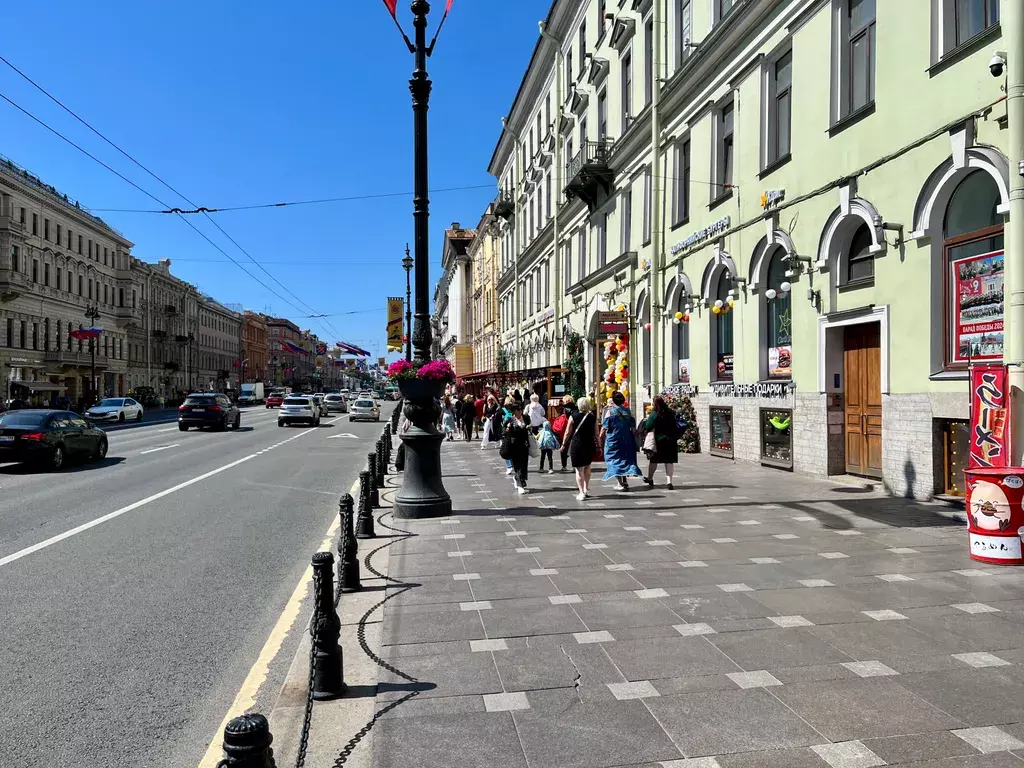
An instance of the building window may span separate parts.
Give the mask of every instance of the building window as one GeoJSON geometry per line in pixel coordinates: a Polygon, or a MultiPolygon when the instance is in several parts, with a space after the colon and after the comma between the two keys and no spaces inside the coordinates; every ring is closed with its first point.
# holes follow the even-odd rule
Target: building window
{"type": "Polygon", "coordinates": [[[551,268],[550,259],[544,262],[544,301],[545,305],[550,304],[551,268]]]}
{"type": "Polygon", "coordinates": [[[581,150],[585,150],[586,143],[588,135],[587,127],[587,115],[585,114],[579,118],[579,124],[578,128],[579,132],[579,139],[581,150]]]}
{"type": "Polygon", "coordinates": [[[731,10],[734,4],[734,0],[713,0],[714,17],[713,22],[716,24],[722,21],[728,14],[731,10]]]}
{"type": "Polygon", "coordinates": [[[689,199],[690,177],[690,141],[686,140],[675,145],[675,166],[676,172],[673,187],[673,227],[686,222],[689,217],[689,199]]]}
{"type": "Polygon", "coordinates": [[[777,57],[769,64],[766,101],[767,111],[767,150],[765,158],[765,167],[769,167],[785,159],[790,155],[791,145],[792,81],[792,51],[788,50],[777,57]]]}
{"type": "Polygon", "coordinates": [[[550,172],[546,175],[545,182],[545,191],[544,195],[545,205],[545,218],[548,219],[552,216],[552,204],[551,200],[552,196],[552,176],[550,172]]]}
{"type": "Polygon", "coordinates": [[[710,445],[710,454],[729,458],[733,458],[733,420],[731,407],[709,407],[711,440],[710,445]]]}
{"type": "Polygon", "coordinates": [[[88,282],[88,297],[89,299],[93,299],[93,290],[94,282],[91,278],[88,282]]]}
{"type": "Polygon", "coordinates": [[[970,426],[967,420],[941,420],[941,429],[944,459],[943,480],[939,488],[945,495],[961,497],[965,496],[964,477],[964,470],[967,469],[970,450],[970,426]]]}
{"type": "Polygon", "coordinates": [[[62,267],[56,267],[56,279],[55,286],[58,290],[63,288],[62,271],[62,267]]]}
{"type": "Polygon", "coordinates": [[[108,287],[105,283],[103,286],[103,301],[104,305],[109,303],[108,298],[108,287]]]}
{"type": "Polygon", "coordinates": [[[674,372],[677,383],[690,383],[690,368],[691,364],[690,357],[689,322],[688,318],[686,291],[682,290],[675,311],[684,313],[684,319],[675,324],[674,341],[674,372]]]}
{"type": "Polygon", "coordinates": [[[50,284],[50,264],[44,264],[44,280],[43,284],[48,287],[50,284]]]}
{"type": "Polygon", "coordinates": [[[692,27],[692,0],[677,0],[676,11],[676,54],[675,59],[677,69],[687,59],[691,51],[692,27]]]}
{"type": "Polygon", "coordinates": [[[734,104],[731,100],[716,111],[715,127],[716,131],[714,153],[715,172],[714,177],[716,185],[712,190],[713,196],[713,202],[721,199],[731,194],[733,175],[734,153],[733,143],[734,127],[734,104]]]}
{"type": "Polygon", "coordinates": [[[73,246],[72,247],[73,237],[72,231],[69,227],[67,230],[67,246],[68,250],[71,250],[73,246]]]}
{"type": "Polygon", "coordinates": [[[58,223],[56,226],[56,243],[61,246],[62,243],[62,226],[58,223]]]}
{"type": "Polygon", "coordinates": [[[652,216],[651,205],[652,192],[651,187],[651,172],[649,167],[645,169],[643,184],[643,210],[642,231],[643,245],[648,245],[651,241],[652,216]]]}
{"type": "Polygon", "coordinates": [[[646,23],[644,31],[644,103],[645,107],[651,102],[653,95],[653,41],[654,37],[653,30],[653,18],[646,23]]]}
{"type": "Polygon", "coordinates": [[[125,294],[123,288],[118,288],[118,307],[125,307],[124,298],[125,294]]]}
{"type": "Polygon", "coordinates": [[[578,38],[581,72],[583,68],[585,59],[587,52],[587,29],[586,18],[584,18],[578,32],[578,38]]]}
{"type": "Polygon", "coordinates": [[[712,335],[713,365],[711,381],[728,382],[733,381],[733,366],[734,350],[733,327],[733,313],[729,305],[729,286],[731,282],[731,275],[727,271],[720,276],[714,304],[721,300],[720,312],[716,313],[712,312],[710,318],[712,335]]]}
{"type": "Polygon", "coordinates": [[[603,213],[599,215],[597,229],[597,268],[603,267],[607,262],[607,233],[608,213],[603,213]]]}
{"type": "Polygon", "coordinates": [[[624,132],[628,127],[633,116],[632,103],[632,90],[633,86],[632,75],[632,58],[631,53],[627,53],[621,60],[621,65],[622,69],[621,73],[622,81],[621,85],[622,119],[622,131],[624,132]]]}
{"type": "Polygon", "coordinates": [[[578,273],[581,280],[587,273],[587,243],[588,233],[585,225],[579,229],[578,238],[578,273]]]}
{"type": "Polygon", "coordinates": [[[961,45],[999,22],[999,0],[953,0],[952,7],[955,36],[953,42],[953,47],[961,45]]]}
{"type": "Polygon", "coordinates": [[[39,264],[38,260],[33,260],[32,265],[32,281],[37,284],[39,280],[39,264]]]}
{"type": "Polygon", "coordinates": [[[843,282],[844,285],[873,283],[874,274],[874,256],[870,250],[873,243],[870,229],[866,223],[859,227],[852,238],[843,282]]]}
{"type": "Polygon", "coordinates": [[[83,255],[83,238],[80,234],[77,239],[77,251],[79,255],[83,255]]]}
{"type": "Polygon", "coordinates": [[[20,208],[20,215],[19,220],[21,224],[25,224],[26,220],[26,210],[24,207],[20,208]]]}
{"type": "MultiPolygon", "coordinates": [[[[598,132],[597,140],[602,143],[608,136],[608,127],[607,123],[608,119],[607,110],[607,89],[602,89],[598,96],[597,110],[598,122],[597,128],[598,132]]],[[[584,139],[581,133],[581,141],[584,139]]]]}
{"type": "Polygon", "coordinates": [[[23,320],[20,323],[20,340],[19,346],[22,350],[27,348],[27,321],[23,320]]]}
{"type": "Polygon", "coordinates": [[[833,27],[832,86],[832,124],[836,123],[868,107],[874,102],[876,0],[833,0],[834,23],[833,27]]]}
{"type": "Polygon", "coordinates": [[[49,351],[50,347],[50,319],[45,317],[44,322],[43,347],[43,351],[49,351]]]}
{"type": "Polygon", "coordinates": [[[32,235],[38,235],[38,214],[34,213],[32,215],[32,235]]]}
{"type": "Polygon", "coordinates": [[[1002,218],[996,209],[1000,201],[999,191],[991,177],[983,171],[974,171],[962,180],[951,197],[946,212],[944,227],[944,247],[946,314],[946,367],[965,368],[971,361],[1003,360],[1004,298],[1004,240],[1002,218]]]}
{"type": "Polygon", "coordinates": [[[760,452],[762,464],[791,470],[793,466],[792,453],[792,422],[793,414],[792,410],[760,408],[761,433],[760,452]]]}
{"type": "Polygon", "coordinates": [[[763,298],[767,372],[767,378],[788,380],[792,378],[792,331],[791,292],[781,290],[786,279],[785,273],[788,268],[783,260],[785,253],[781,248],[776,248],[769,264],[766,290],[762,294],[763,298]]]}
{"type": "Polygon", "coordinates": [[[78,277],[78,294],[80,297],[83,296],[83,278],[80,274],[78,277]]]}
{"type": "Polygon", "coordinates": [[[32,350],[39,350],[39,324],[33,321],[32,326],[32,350]]]}
{"type": "Polygon", "coordinates": [[[621,233],[621,253],[625,254],[631,250],[632,208],[632,183],[621,193],[620,211],[621,233]]]}
{"type": "Polygon", "coordinates": [[[20,272],[19,255],[19,246],[11,246],[11,269],[15,272],[20,272]]]}
{"type": "Polygon", "coordinates": [[[573,71],[573,51],[571,46],[566,53],[565,60],[566,92],[570,91],[574,82],[573,71]]]}
{"type": "Polygon", "coordinates": [[[43,233],[44,240],[49,241],[50,239],[50,220],[45,218],[44,219],[44,235],[43,233]]]}
{"type": "Polygon", "coordinates": [[[573,283],[572,279],[571,248],[571,242],[568,242],[563,245],[563,258],[564,280],[566,285],[572,285],[573,283]]]}

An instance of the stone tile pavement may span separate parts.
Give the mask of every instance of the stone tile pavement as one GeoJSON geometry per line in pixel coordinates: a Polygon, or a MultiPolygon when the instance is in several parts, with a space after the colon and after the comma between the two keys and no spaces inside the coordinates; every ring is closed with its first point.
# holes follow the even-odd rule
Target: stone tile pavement
{"type": "Polygon", "coordinates": [[[590,500],[577,502],[572,474],[530,475],[531,494],[517,497],[498,454],[473,443],[444,443],[445,481],[457,512],[448,519],[395,523],[417,534],[390,547],[389,575],[402,581],[383,609],[380,656],[401,675],[381,669],[375,705],[380,717],[373,729],[372,764],[379,768],[468,767],[599,768],[620,766],[690,768],[861,768],[893,764],[921,768],[1024,768],[1024,570],[980,565],[967,558],[966,531],[939,507],[705,456],[682,456],[674,491],[636,486],[627,494],[595,479],[590,500]]]}

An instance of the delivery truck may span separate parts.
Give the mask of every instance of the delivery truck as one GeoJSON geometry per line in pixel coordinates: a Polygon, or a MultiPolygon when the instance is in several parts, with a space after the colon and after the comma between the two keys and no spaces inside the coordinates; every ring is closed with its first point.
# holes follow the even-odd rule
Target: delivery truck
{"type": "Polygon", "coordinates": [[[238,400],[239,406],[251,405],[255,405],[263,403],[265,398],[264,393],[264,387],[260,381],[255,383],[243,383],[240,388],[240,394],[238,400]]]}

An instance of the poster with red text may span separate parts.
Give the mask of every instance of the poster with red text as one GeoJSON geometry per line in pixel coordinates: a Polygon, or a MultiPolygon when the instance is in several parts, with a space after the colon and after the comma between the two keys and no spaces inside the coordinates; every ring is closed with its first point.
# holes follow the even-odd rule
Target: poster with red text
{"type": "Polygon", "coordinates": [[[1001,360],[1003,356],[1004,316],[1004,251],[998,251],[985,254],[958,259],[951,262],[951,284],[953,288],[951,328],[953,336],[951,362],[967,362],[979,360],[1001,360]]]}

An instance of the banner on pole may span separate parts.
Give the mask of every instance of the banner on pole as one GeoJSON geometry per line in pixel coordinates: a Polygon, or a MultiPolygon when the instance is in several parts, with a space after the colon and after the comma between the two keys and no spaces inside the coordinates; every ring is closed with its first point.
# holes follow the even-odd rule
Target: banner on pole
{"type": "Polygon", "coordinates": [[[1008,398],[1007,368],[1003,365],[979,365],[972,366],[970,373],[970,441],[969,468],[990,467],[1006,467],[1008,463],[1008,436],[1006,427],[1008,398]]]}
{"type": "Polygon", "coordinates": [[[403,332],[402,321],[404,310],[404,300],[401,298],[394,298],[388,297],[387,345],[388,352],[397,351],[401,351],[403,346],[403,332]]]}

